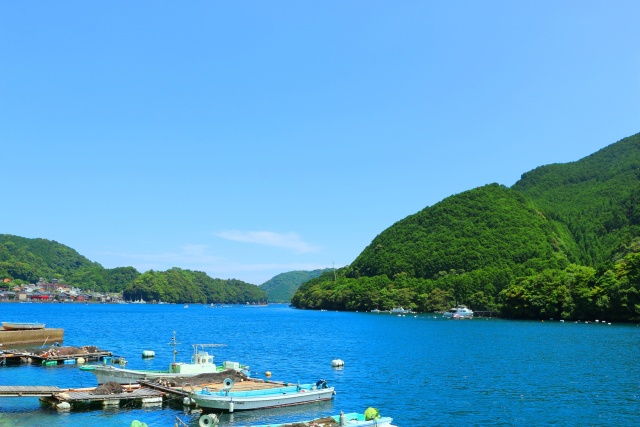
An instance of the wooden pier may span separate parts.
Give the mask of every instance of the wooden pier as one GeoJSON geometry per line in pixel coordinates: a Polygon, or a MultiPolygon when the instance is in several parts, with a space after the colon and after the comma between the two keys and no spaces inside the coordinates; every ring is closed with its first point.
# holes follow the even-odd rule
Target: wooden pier
{"type": "Polygon", "coordinates": [[[55,386],[0,386],[0,397],[50,397],[62,392],[62,390],[55,386]]]}

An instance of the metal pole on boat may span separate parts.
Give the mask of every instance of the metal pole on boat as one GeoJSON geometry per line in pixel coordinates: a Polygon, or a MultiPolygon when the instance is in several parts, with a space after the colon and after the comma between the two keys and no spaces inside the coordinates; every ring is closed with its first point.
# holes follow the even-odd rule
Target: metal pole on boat
{"type": "Polygon", "coordinates": [[[178,352],[177,352],[176,348],[179,343],[176,340],[176,333],[177,332],[173,331],[173,336],[169,345],[173,345],[174,348],[173,353],[173,363],[175,366],[176,362],[176,356],[178,352]]]}
{"type": "Polygon", "coordinates": [[[343,411],[340,412],[339,420],[339,424],[341,427],[346,426],[346,420],[345,415],[343,411]]]}

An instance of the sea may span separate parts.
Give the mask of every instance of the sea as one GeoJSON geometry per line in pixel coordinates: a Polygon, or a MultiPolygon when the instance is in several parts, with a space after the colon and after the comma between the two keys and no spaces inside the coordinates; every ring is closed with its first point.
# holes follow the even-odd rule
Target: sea
{"type": "MultiPolygon", "coordinates": [[[[579,323],[558,320],[520,321],[483,318],[448,320],[437,314],[403,314],[298,310],[283,304],[222,306],[158,304],[4,303],[0,305],[0,321],[43,322],[50,328],[64,328],[64,346],[93,345],[127,359],[129,369],[167,369],[173,358],[172,335],[176,333],[178,361],[189,362],[193,344],[227,344],[214,349],[215,362],[236,361],[250,366],[251,376],[278,381],[308,383],[323,379],[337,390],[332,401],[289,407],[220,415],[220,427],[288,422],[377,408],[381,415],[392,417],[398,427],[460,426],[640,426],[640,325],[613,323],[603,319],[579,323]],[[155,351],[155,358],[142,358],[144,350],[155,351]],[[342,368],[331,367],[333,359],[345,362],[342,368]]],[[[173,427],[177,421],[197,427],[200,413],[182,405],[181,399],[143,408],[140,404],[124,404],[118,407],[73,409],[62,413],[41,403],[37,398],[0,398],[0,427],[18,426],[65,427],[80,426],[129,427],[135,419],[153,427],[173,427]]],[[[94,375],[73,365],[46,366],[41,365],[0,366],[0,385],[42,385],[72,388],[97,386],[94,375]]]]}

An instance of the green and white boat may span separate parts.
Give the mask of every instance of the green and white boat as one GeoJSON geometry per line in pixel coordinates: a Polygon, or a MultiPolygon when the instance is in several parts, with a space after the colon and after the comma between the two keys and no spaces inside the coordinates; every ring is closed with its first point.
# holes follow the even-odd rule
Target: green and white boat
{"type": "Polygon", "coordinates": [[[133,384],[140,380],[147,380],[154,381],[160,379],[167,380],[180,377],[191,377],[204,374],[223,372],[229,369],[246,373],[250,370],[248,366],[242,365],[237,362],[226,361],[220,365],[214,364],[214,356],[207,351],[208,348],[226,346],[223,344],[193,344],[194,352],[190,363],[176,362],[175,357],[177,353],[176,348],[175,333],[170,344],[174,345],[174,361],[170,365],[168,370],[140,370],[128,369],[111,365],[91,365],[93,369],[83,368],[85,370],[90,370],[96,377],[98,384],[104,384],[110,382],[116,382],[120,384],[133,384]]]}

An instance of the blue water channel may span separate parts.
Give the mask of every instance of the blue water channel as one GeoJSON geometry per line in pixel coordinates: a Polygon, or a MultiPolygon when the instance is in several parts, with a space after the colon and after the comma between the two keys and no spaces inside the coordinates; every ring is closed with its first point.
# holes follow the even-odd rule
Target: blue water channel
{"type": "MultiPolygon", "coordinates": [[[[490,319],[448,320],[432,314],[402,315],[295,310],[285,305],[211,307],[203,305],[97,304],[1,303],[0,321],[41,322],[52,328],[65,328],[64,346],[96,345],[128,360],[127,368],[166,369],[172,360],[171,334],[175,331],[179,343],[177,361],[189,361],[194,343],[222,343],[228,346],[215,349],[216,362],[230,360],[249,365],[253,375],[262,379],[269,370],[274,381],[313,382],[323,378],[338,391],[333,401],[294,407],[221,415],[220,426],[241,426],[309,419],[343,412],[362,412],[369,406],[377,407],[382,415],[392,417],[398,427],[471,425],[476,426],[640,426],[640,328],[637,324],[579,323],[553,321],[531,322],[490,319]],[[343,359],[344,369],[331,368],[331,360],[343,359]],[[156,358],[142,359],[142,350],[154,350],[156,358]]],[[[128,427],[134,419],[145,422],[149,427],[173,427],[176,416],[192,427],[198,426],[198,415],[176,402],[148,408],[132,405],[103,409],[83,409],[62,413],[41,404],[37,398],[0,398],[0,426],[50,427],[73,426],[128,427]]],[[[96,386],[94,375],[73,365],[48,366],[0,366],[0,385],[53,385],[63,388],[96,386]]]]}

